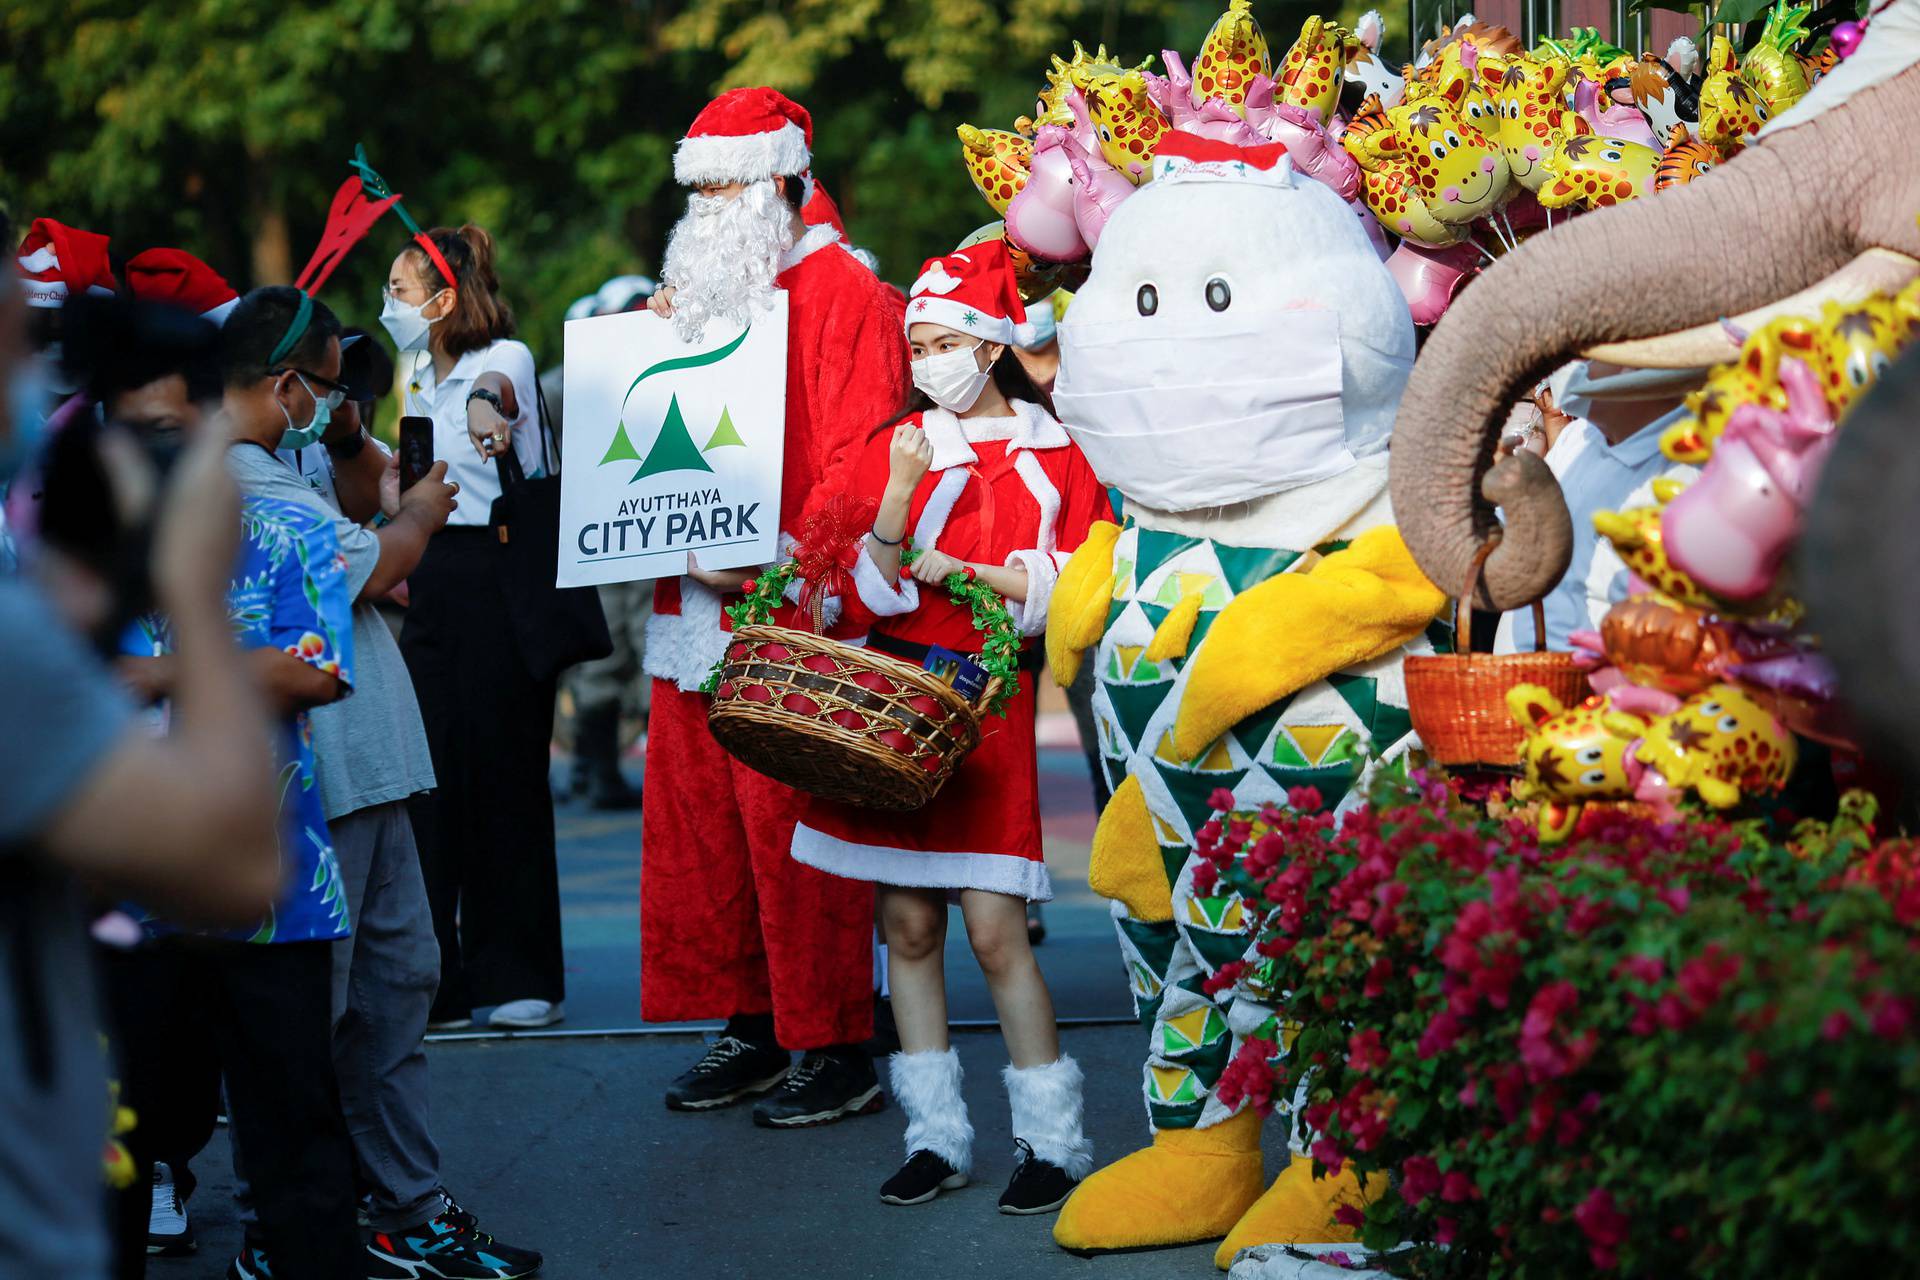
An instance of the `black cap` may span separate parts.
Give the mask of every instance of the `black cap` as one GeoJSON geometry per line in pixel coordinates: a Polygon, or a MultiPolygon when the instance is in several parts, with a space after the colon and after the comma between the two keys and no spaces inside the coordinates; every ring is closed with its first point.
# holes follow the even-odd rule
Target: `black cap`
{"type": "Polygon", "coordinates": [[[394,365],[381,344],[365,329],[349,328],[341,336],[342,360],[340,381],[347,390],[347,398],[360,402],[377,400],[387,395],[392,387],[394,365]]]}

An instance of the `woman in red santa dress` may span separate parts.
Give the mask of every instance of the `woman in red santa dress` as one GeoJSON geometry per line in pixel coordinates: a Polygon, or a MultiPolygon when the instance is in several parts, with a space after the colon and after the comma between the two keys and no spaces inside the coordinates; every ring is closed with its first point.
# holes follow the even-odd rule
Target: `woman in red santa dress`
{"type": "MultiPolygon", "coordinates": [[[[1091,1148],[1082,1131],[1081,1071],[1060,1049],[1052,1002],[1027,939],[1025,905],[1052,897],[1041,846],[1034,724],[1038,645],[1028,643],[1019,695],[983,725],[983,740],[929,805],[911,814],[883,813],[814,799],[803,814],[792,844],[796,860],[832,874],[877,883],[901,1050],[891,1061],[894,1093],[907,1115],[906,1163],[880,1190],[888,1204],[918,1204],[965,1183],[970,1170],[972,1130],[960,1092],[961,1067],[948,1039],[942,955],[950,895],[957,895],[974,951],[994,997],[1012,1064],[1004,1072],[1021,1160],[999,1204],[1005,1213],[1039,1213],[1056,1209],[1091,1167],[1091,1148]]],[[[1024,636],[1042,634],[1057,573],[1095,521],[1113,516],[1103,488],[1009,351],[1014,325],[1025,320],[1005,245],[994,241],[927,262],[906,308],[915,393],[903,418],[872,436],[854,472],[854,495],[881,502],[845,602],[846,620],[867,626],[869,646],[919,663],[933,646],[965,654],[981,648],[969,610],[953,604],[939,584],[959,572],[1002,594],[1024,636]],[[920,557],[903,573],[902,548],[909,536],[920,557]]]]}

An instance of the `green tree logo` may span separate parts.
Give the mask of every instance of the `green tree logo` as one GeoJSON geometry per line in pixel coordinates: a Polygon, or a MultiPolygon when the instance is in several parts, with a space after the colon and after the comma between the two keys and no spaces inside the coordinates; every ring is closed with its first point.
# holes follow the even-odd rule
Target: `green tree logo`
{"type": "Polygon", "coordinates": [[[745,447],[745,443],[725,406],[704,448],[696,446],[688,428],[676,394],[672,395],[661,426],[644,458],[634,446],[624,421],[625,407],[637,385],[656,374],[707,366],[723,361],[743,344],[750,329],[714,351],[657,362],[641,373],[628,388],[614,435],[599,465],[627,462],[640,463],[629,484],[649,476],[678,471],[713,472],[704,454],[723,447],[745,447]]]}

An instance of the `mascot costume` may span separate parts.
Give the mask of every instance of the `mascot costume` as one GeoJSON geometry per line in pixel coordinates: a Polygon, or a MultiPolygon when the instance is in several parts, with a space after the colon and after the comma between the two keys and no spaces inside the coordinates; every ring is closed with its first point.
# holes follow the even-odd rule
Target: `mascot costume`
{"type": "Polygon", "coordinates": [[[1193,887],[1195,831],[1215,815],[1210,798],[1224,788],[1239,810],[1286,803],[1290,788],[1314,786],[1330,808],[1360,803],[1369,766],[1402,755],[1412,741],[1400,666],[1404,654],[1431,652],[1444,596],[1417,570],[1392,523],[1386,488],[1388,435],[1415,350],[1408,306],[1348,205],[1323,184],[1295,173],[1282,145],[1244,148],[1174,132],[1160,144],[1152,180],[1114,212],[1060,332],[1059,415],[1099,476],[1123,495],[1123,526],[1098,525],[1057,582],[1047,649],[1057,680],[1070,683],[1085,656],[1097,664],[1096,734],[1113,796],[1095,835],[1091,882],[1113,905],[1136,1010],[1152,1035],[1142,1079],[1154,1143],[1091,1176],[1064,1208],[1054,1234],[1064,1248],[1087,1252],[1184,1244],[1223,1237],[1220,1266],[1251,1244],[1351,1239],[1332,1214],[1362,1196],[1351,1176],[1314,1180],[1311,1161],[1298,1155],[1269,1189],[1263,1170],[1260,1115],[1214,1097],[1219,1076],[1242,1041],[1272,1026],[1272,1010],[1245,984],[1209,996],[1203,984],[1221,966],[1249,957],[1257,913],[1225,890],[1193,887]]]}

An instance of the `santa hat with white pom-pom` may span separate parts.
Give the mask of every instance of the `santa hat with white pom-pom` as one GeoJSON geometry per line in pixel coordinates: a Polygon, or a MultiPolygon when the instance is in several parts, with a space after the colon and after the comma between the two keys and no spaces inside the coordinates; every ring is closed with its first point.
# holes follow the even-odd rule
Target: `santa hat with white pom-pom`
{"type": "Polygon", "coordinates": [[[677,148],[674,159],[675,180],[685,186],[751,183],[779,176],[806,176],[811,168],[812,120],[806,109],[770,87],[734,89],[720,95],[701,110],[677,148]]]}

